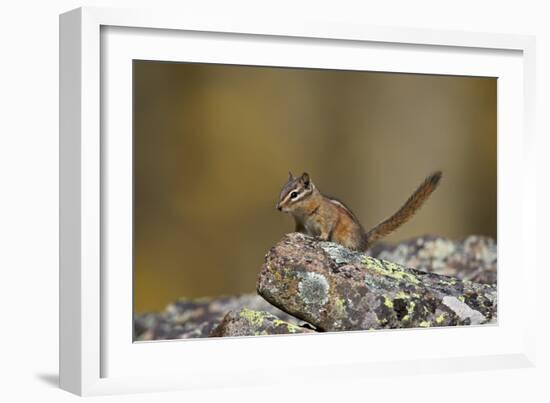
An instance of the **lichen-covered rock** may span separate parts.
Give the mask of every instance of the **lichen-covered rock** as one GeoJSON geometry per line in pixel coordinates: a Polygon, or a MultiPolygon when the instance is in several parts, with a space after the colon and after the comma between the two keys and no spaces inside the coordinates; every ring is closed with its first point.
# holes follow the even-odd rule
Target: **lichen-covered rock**
{"type": "Polygon", "coordinates": [[[210,334],[211,337],[224,337],[247,336],[269,335],[280,334],[290,334],[311,333],[312,330],[302,327],[293,324],[282,320],[275,316],[265,311],[256,311],[244,308],[236,312],[230,312],[225,316],[221,322],[210,334]]]}
{"type": "Polygon", "coordinates": [[[497,284],[497,244],[492,238],[481,236],[472,235],[460,241],[453,241],[443,237],[433,236],[422,236],[395,245],[380,243],[371,248],[369,254],[374,257],[421,270],[454,277],[460,279],[489,284],[497,284]]]}
{"type": "Polygon", "coordinates": [[[136,316],[134,321],[135,337],[137,341],[150,340],[160,340],[207,337],[229,311],[237,311],[245,307],[257,311],[266,311],[282,320],[295,325],[304,324],[300,320],[278,309],[256,294],[245,294],[240,296],[196,299],[181,299],[169,305],[162,313],[148,313],[136,316]]]}
{"type": "Polygon", "coordinates": [[[477,325],[496,321],[497,303],[496,286],[475,283],[404,267],[392,262],[380,260],[362,253],[353,252],[335,243],[319,241],[299,233],[292,233],[287,235],[268,252],[257,283],[258,293],[271,303],[292,315],[310,323],[321,331],[424,327],[458,325],[477,325]]]}

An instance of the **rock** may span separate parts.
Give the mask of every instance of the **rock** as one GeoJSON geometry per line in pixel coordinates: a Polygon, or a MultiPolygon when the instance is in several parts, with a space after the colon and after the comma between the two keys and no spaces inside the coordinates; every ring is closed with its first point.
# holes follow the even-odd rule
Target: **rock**
{"type": "MultiPolygon", "coordinates": [[[[470,236],[461,241],[453,241],[439,236],[423,236],[394,245],[378,243],[368,252],[370,256],[427,272],[455,277],[443,281],[470,280],[481,283],[495,284],[497,276],[497,246],[495,241],[490,238],[478,236],[470,236]]],[[[156,340],[186,338],[208,337],[229,311],[237,312],[245,307],[251,310],[268,312],[281,320],[302,327],[306,322],[276,308],[256,294],[245,294],[238,296],[194,299],[181,299],[169,305],[163,312],[142,314],[135,317],[135,332],[136,340],[156,340]]],[[[473,298],[463,295],[449,295],[441,300],[437,315],[425,321],[420,320],[412,321],[411,317],[418,316],[420,303],[408,286],[398,291],[389,289],[385,295],[389,298],[388,302],[380,297],[373,302],[379,307],[366,313],[363,322],[367,324],[381,320],[380,324],[375,323],[371,328],[389,327],[444,326],[449,324],[486,323],[487,319],[481,308],[475,309],[475,303],[468,302],[473,298]],[[387,303],[397,309],[396,318],[381,316],[375,312],[385,309],[387,303]],[[403,292],[408,298],[396,298],[399,291],[403,292]],[[445,314],[449,311],[454,314],[445,319],[445,314]],[[407,313],[403,316],[403,306],[404,302],[407,313]],[[411,322],[405,324],[404,317],[411,322]]],[[[318,311],[326,310],[321,302],[324,301],[327,287],[329,296],[334,290],[326,274],[315,272],[311,275],[314,282],[317,278],[317,287],[307,288],[308,281],[302,283],[302,291],[312,303],[308,304],[313,308],[317,299],[318,311]],[[326,285],[318,275],[325,276],[326,285]]],[[[366,255],[352,253],[342,247],[338,254],[337,269],[347,274],[350,269],[346,264],[363,266],[361,259],[365,260],[366,255]]],[[[336,302],[335,308],[354,312],[345,299],[336,302]]],[[[321,243],[329,251],[335,251],[339,248],[329,243],[321,243]]],[[[496,322],[496,297],[494,303],[494,313],[488,321],[496,322]]],[[[341,328],[345,330],[355,328],[356,324],[351,323],[341,328]]],[[[432,294],[418,294],[422,300],[432,294]]],[[[311,251],[318,250],[318,246],[312,246],[311,251]]],[[[330,305],[331,298],[323,303],[330,305]]],[[[326,329],[336,329],[339,325],[326,329]]],[[[364,292],[360,287],[357,292],[364,292]]],[[[459,288],[462,282],[457,282],[459,288]]]]}
{"type": "Polygon", "coordinates": [[[278,309],[256,294],[245,294],[240,296],[226,297],[193,299],[181,299],[169,305],[162,313],[148,313],[136,316],[134,321],[135,339],[140,341],[145,340],[160,340],[190,338],[208,337],[211,332],[222,320],[228,311],[238,311],[244,307],[258,311],[266,311],[282,320],[298,326],[304,323],[300,320],[278,309]]]}
{"type": "Polygon", "coordinates": [[[211,337],[244,336],[272,335],[277,334],[291,334],[310,333],[314,331],[298,326],[282,320],[275,316],[265,311],[256,311],[244,308],[236,312],[228,312],[221,322],[210,334],[211,337]]]}
{"type": "Polygon", "coordinates": [[[257,284],[258,293],[275,306],[294,316],[310,323],[322,331],[425,327],[457,325],[472,325],[496,322],[497,294],[495,285],[474,283],[447,276],[407,268],[395,263],[378,259],[363,253],[353,252],[333,242],[323,242],[299,233],[292,233],[287,235],[267,253],[257,284]]]}
{"type": "Polygon", "coordinates": [[[422,236],[394,245],[381,243],[374,245],[369,252],[370,255],[379,259],[391,261],[406,267],[410,267],[425,271],[454,277],[460,279],[489,284],[497,284],[497,244],[492,238],[472,235],[461,241],[453,241],[443,237],[433,236],[422,236]]]}

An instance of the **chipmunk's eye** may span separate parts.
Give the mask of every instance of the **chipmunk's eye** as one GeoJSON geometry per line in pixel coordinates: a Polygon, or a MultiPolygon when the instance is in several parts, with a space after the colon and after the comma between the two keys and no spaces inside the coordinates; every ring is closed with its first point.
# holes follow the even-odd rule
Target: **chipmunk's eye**
{"type": "Polygon", "coordinates": [[[298,193],[296,192],[292,192],[291,195],[291,199],[293,199],[297,197],[298,195],[298,193]]]}

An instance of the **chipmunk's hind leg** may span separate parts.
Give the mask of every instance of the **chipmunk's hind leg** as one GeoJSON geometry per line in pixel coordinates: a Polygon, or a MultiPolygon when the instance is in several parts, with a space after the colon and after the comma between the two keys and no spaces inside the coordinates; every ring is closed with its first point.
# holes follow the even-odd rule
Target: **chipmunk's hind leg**
{"type": "Polygon", "coordinates": [[[369,244],[367,235],[363,232],[360,237],[360,239],[358,243],[358,250],[364,252],[366,252],[369,248],[371,245],[369,244]]]}

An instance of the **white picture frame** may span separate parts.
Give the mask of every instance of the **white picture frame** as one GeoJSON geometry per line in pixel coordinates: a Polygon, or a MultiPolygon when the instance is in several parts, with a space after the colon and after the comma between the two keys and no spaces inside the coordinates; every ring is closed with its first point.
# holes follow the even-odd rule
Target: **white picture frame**
{"type": "Polygon", "coordinates": [[[534,38],[529,36],[345,25],[320,21],[214,20],[147,10],[123,10],[83,7],[60,16],[60,386],[81,396],[279,382],[312,379],[341,379],[385,373],[399,374],[534,366],[534,323],[535,285],[526,280],[535,276],[535,253],[526,253],[527,234],[536,232],[533,142],[534,65],[534,38]],[[180,61],[378,70],[439,74],[498,76],[498,160],[499,323],[495,326],[334,333],[319,335],[189,340],[142,343],[133,343],[131,335],[131,205],[127,204],[131,188],[131,84],[127,72],[133,58],[180,61]],[[327,348],[340,352],[328,358],[317,353],[327,348]],[[269,358],[269,366],[257,361],[259,355],[269,358]],[[405,346],[414,343],[416,350],[405,346]]]}

